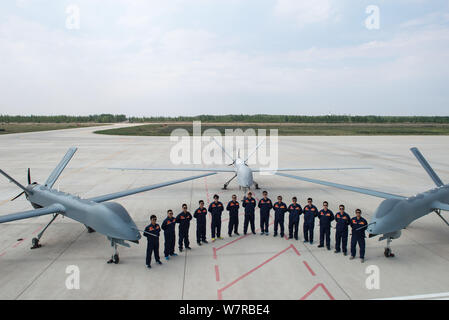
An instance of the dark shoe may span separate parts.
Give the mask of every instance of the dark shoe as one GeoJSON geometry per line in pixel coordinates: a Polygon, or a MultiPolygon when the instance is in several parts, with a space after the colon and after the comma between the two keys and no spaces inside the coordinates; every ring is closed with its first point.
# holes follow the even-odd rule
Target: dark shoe
{"type": "Polygon", "coordinates": [[[280,234],[280,238],[281,236],[283,239],[284,235],[285,234],[280,234]]]}
{"type": "Polygon", "coordinates": [[[208,244],[208,241],[207,240],[203,240],[202,242],[208,244]]]}
{"type": "Polygon", "coordinates": [[[298,237],[295,237],[295,240],[298,240],[298,237]]]}
{"type": "Polygon", "coordinates": [[[237,232],[233,233],[238,236],[239,236],[241,235],[237,232]]]}
{"type": "Polygon", "coordinates": [[[263,232],[261,232],[260,235],[265,235],[265,233],[263,232]]]}
{"type": "Polygon", "coordinates": [[[305,243],[310,242],[307,240],[302,241],[305,243]]]}
{"type": "Polygon", "coordinates": [[[146,268],[151,269],[151,266],[149,265],[146,266],[148,267],[146,268]]]}
{"type": "Polygon", "coordinates": [[[327,250],[331,250],[331,248],[329,247],[327,247],[327,250]]]}
{"type": "Polygon", "coordinates": [[[275,233],[274,232],[273,237],[277,237],[277,233],[275,233]]]}
{"type": "Polygon", "coordinates": [[[341,252],[339,250],[335,250],[334,253],[336,253],[336,254],[341,252]]]}
{"type": "Polygon", "coordinates": [[[350,260],[352,260],[356,257],[352,256],[351,255],[350,260]]]}
{"type": "Polygon", "coordinates": [[[318,248],[323,248],[324,246],[325,245],[320,245],[322,244],[318,245],[318,248]]]}
{"type": "Polygon", "coordinates": [[[172,256],[179,256],[175,253],[174,253],[172,254],[170,255],[172,256]]]}
{"type": "Polygon", "coordinates": [[[347,256],[347,252],[342,253],[345,255],[343,256],[347,256]]]}
{"type": "Polygon", "coordinates": [[[252,233],[255,235],[257,233],[253,231],[252,233]]]}
{"type": "Polygon", "coordinates": [[[197,243],[200,247],[202,245],[201,242],[197,242],[197,243]]]}
{"type": "Polygon", "coordinates": [[[179,248],[179,252],[183,252],[183,248],[179,248]]]}
{"type": "Polygon", "coordinates": [[[310,241],[311,246],[313,243],[313,241],[310,241]]]}
{"type": "Polygon", "coordinates": [[[191,247],[187,246],[186,249],[191,250],[191,247]]]}
{"type": "Polygon", "coordinates": [[[294,237],[290,236],[289,235],[288,239],[292,239],[294,237]]]}
{"type": "Polygon", "coordinates": [[[156,262],[159,263],[157,264],[162,265],[162,262],[160,260],[156,262]]]}
{"type": "Polygon", "coordinates": [[[245,233],[244,231],[244,235],[247,235],[246,231],[245,233]]]}
{"type": "Polygon", "coordinates": [[[229,237],[232,237],[232,234],[228,234],[229,237]]]}

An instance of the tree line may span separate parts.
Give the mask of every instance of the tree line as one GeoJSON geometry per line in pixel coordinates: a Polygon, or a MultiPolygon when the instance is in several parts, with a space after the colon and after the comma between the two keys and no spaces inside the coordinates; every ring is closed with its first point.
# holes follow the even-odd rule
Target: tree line
{"type": "Polygon", "coordinates": [[[123,114],[116,115],[110,114],[100,114],[96,115],[80,116],[58,115],[51,116],[39,115],[0,115],[0,123],[115,123],[128,121],[132,123],[155,122],[189,122],[193,121],[212,122],[225,122],[272,123],[393,123],[429,123],[442,124],[449,123],[449,116],[381,116],[371,115],[365,116],[343,115],[325,115],[317,116],[295,115],[270,115],[266,114],[248,115],[207,115],[189,116],[167,117],[128,117],[123,114]]]}

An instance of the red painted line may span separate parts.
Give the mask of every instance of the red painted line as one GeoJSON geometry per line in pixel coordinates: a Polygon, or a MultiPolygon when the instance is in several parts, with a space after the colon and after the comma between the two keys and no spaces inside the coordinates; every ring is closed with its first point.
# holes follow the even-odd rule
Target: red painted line
{"type": "Polygon", "coordinates": [[[217,257],[217,250],[214,246],[212,249],[213,249],[213,257],[216,261],[217,257]]]}
{"type": "Polygon", "coordinates": [[[207,181],[207,177],[204,177],[205,186],[206,192],[206,198],[208,205],[210,202],[210,198],[209,194],[207,181]]]}
{"type": "Polygon", "coordinates": [[[220,250],[221,249],[238,241],[249,236],[249,234],[245,235],[243,235],[234,240],[227,243],[217,248],[216,247],[216,251],[220,250]]]}
{"type": "Polygon", "coordinates": [[[314,291],[320,287],[322,287],[322,288],[331,300],[335,300],[335,299],[330,293],[324,285],[325,284],[319,283],[316,285],[308,292],[301,298],[300,299],[300,300],[304,300],[308,298],[314,291]]]}
{"type": "Polygon", "coordinates": [[[12,246],[12,248],[15,248],[21,244],[26,238],[23,238],[23,239],[19,241],[12,246]]]}
{"type": "Polygon", "coordinates": [[[43,227],[44,226],[41,226],[34,231],[33,231],[32,235],[33,233],[33,235],[40,231],[43,227]]]}
{"type": "Polygon", "coordinates": [[[265,261],[239,277],[219,290],[219,296],[224,291],[235,284],[243,279],[266,264],[285,252],[293,246],[291,244],[290,246],[284,249],[265,261]]]}
{"type": "Polygon", "coordinates": [[[315,273],[306,261],[303,261],[304,264],[311,274],[313,276],[317,275],[315,273]]]}
{"type": "Polygon", "coordinates": [[[223,290],[219,289],[217,291],[217,298],[218,300],[222,300],[223,299],[222,295],[222,291],[223,290]]]}
{"type": "Polygon", "coordinates": [[[291,246],[294,252],[299,256],[302,255],[300,253],[294,245],[292,244],[291,246]]]}
{"type": "Polygon", "coordinates": [[[5,251],[1,253],[0,252],[0,257],[4,256],[6,253],[6,251],[5,251]]]}
{"type": "Polygon", "coordinates": [[[220,280],[219,273],[219,269],[218,265],[215,265],[215,269],[216,281],[219,282],[220,280]]]}

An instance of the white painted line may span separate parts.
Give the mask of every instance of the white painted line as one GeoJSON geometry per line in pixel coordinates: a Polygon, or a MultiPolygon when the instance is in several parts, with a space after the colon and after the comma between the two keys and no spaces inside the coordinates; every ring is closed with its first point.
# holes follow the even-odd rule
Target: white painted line
{"type": "Polygon", "coordinates": [[[411,300],[428,299],[432,299],[441,298],[441,300],[448,300],[449,298],[449,292],[445,292],[443,293],[438,293],[419,295],[410,296],[394,297],[386,298],[382,298],[372,299],[375,300],[411,300]]]}

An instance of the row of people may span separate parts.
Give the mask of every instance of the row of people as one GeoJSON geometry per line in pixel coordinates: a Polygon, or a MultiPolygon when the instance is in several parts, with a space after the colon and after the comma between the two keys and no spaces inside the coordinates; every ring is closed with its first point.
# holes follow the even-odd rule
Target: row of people
{"type": "MultiPolygon", "coordinates": [[[[263,191],[263,196],[258,202],[257,206],[260,210],[260,234],[269,236],[269,225],[270,211],[274,210],[274,237],[279,235],[284,238],[284,222],[285,212],[289,214],[288,230],[289,234],[288,239],[294,239],[299,240],[298,235],[300,216],[304,215],[303,231],[305,243],[313,244],[315,217],[320,220],[320,241],[318,247],[322,248],[325,244],[327,249],[331,251],[331,222],[335,220],[336,224],[335,247],[335,253],[343,252],[347,256],[348,228],[352,227],[351,246],[351,259],[355,258],[357,244],[360,249],[360,258],[363,263],[365,252],[365,233],[368,223],[361,215],[361,209],[356,209],[353,219],[346,213],[344,204],[339,206],[339,212],[335,214],[328,208],[328,202],[324,200],[322,209],[318,210],[311,197],[307,199],[307,204],[302,208],[296,197],[292,197],[292,203],[287,206],[282,200],[282,196],[277,196],[277,202],[272,202],[268,197],[267,191],[263,191]]],[[[199,201],[199,206],[194,212],[193,216],[187,209],[187,204],[182,204],[182,212],[175,217],[172,210],[167,210],[167,216],[160,227],[157,223],[157,216],[151,215],[151,224],[146,227],[144,234],[148,240],[146,265],[151,268],[151,257],[154,252],[156,262],[161,264],[159,253],[159,242],[160,230],[164,230],[164,255],[166,260],[177,255],[174,251],[176,242],[175,225],[179,223],[178,242],[179,251],[190,250],[189,231],[191,219],[196,218],[196,239],[199,246],[208,242],[206,238],[206,218],[209,211],[211,215],[211,237],[213,242],[219,239],[224,239],[221,235],[222,213],[225,208],[218,195],[214,195],[214,200],[206,210],[203,199],[199,201]]],[[[255,218],[256,200],[249,191],[242,201],[242,206],[244,210],[244,221],[243,232],[246,236],[250,225],[252,234],[256,234],[255,225],[255,218]]],[[[232,200],[228,202],[226,209],[229,213],[228,234],[231,238],[233,234],[238,235],[239,217],[240,204],[236,195],[232,195],[232,200]]]]}

